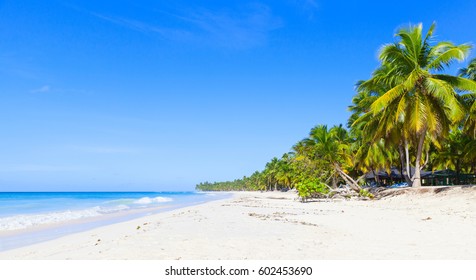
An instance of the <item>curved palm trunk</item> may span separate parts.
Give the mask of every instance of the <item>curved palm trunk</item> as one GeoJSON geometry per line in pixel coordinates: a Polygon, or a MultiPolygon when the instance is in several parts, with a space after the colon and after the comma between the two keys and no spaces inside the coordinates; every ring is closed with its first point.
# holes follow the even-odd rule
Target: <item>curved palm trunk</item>
{"type": "Polygon", "coordinates": [[[351,189],[359,193],[361,190],[361,188],[356,181],[344,172],[337,163],[334,166],[335,168],[346,183],[347,184],[348,184],[351,189]]]}

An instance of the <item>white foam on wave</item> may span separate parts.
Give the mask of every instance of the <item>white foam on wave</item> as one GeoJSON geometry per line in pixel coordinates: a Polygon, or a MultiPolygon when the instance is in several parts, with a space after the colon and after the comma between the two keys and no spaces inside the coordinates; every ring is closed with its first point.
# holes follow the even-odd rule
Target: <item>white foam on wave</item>
{"type": "Polygon", "coordinates": [[[130,207],[126,205],[121,204],[114,207],[104,208],[101,207],[101,210],[99,211],[101,214],[105,214],[112,213],[124,210],[126,210],[130,209],[130,207]]]}
{"type": "Polygon", "coordinates": [[[21,215],[12,216],[8,217],[0,218],[0,230],[15,230],[24,229],[32,227],[41,225],[58,223],[87,218],[95,217],[124,210],[131,209],[126,205],[119,205],[115,207],[103,208],[98,206],[82,210],[69,210],[58,212],[53,212],[41,214],[21,215]]]}
{"type": "Polygon", "coordinates": [[[152,198],[148,197],[144,197],[139,199],[133,202],[136,204],[147,205],[147,204],[160,203],[169,202],[173,200],[171,198],[163,197],[158,197],[152,198]]]}
{"type": "Polygon", "coordinates": [[[125,205],[133,203],[136,200],[132,198],[126,198],[122,199],[110,200],[103,203],[105,205],[112,205],[125,204],[125,205]]]}
{"type": "Polygon", "coordinates": [[[45,213],[33,214],[26,214],[4,217],[0,217],[0,231],[16,230],[25,229],[41,225],[54,224],[87,218],[91,218],[99,216],[127,210],[147,207],[151,207],[157,204],[173,201],[173,199],[166,197],[156,196],[158,197],[143,197],[139,199],[130,198],[107,201],[100,206],[91,207],[86,209],[76,210],[68,210],[45,213]]]}

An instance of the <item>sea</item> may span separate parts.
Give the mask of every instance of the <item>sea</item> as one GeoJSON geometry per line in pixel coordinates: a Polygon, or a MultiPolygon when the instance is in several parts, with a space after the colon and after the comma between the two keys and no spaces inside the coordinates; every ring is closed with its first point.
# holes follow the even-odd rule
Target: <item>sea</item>
{"type": "Polygon", "coordinates": [[[220,193],[190,192],[0,192],[0,251],[3,251],[54,239],[70,234],[88,230],[102,226],[129,220],[179,208],[190,206],[228,197],[230,194],[220,193]]]}

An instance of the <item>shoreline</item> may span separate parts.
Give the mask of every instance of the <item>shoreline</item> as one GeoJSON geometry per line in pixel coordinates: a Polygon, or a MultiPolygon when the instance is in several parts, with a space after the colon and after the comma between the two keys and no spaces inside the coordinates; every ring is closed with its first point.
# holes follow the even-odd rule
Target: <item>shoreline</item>
{"type": "Polygon", "coordinates": [[[476,226],[476,188],[453,188],[438,193],[404,194],[373,201],[326,201],[303,203],[297,201],[295,192],[232,192],[232,197],[177,209],[69,235],[53,240],[16,249],[0,252],[0,259],[18,260],[23,259],[90,259],[94,260],[135,259],[175,260],[180,259],[196,260],[243,259],[263,260],[336,259],[476,259],[476,226]]]}
{"type": "MultiPolygon", "coordinates": [[[[79,218],[53,223],[38,224],[31,227],[8,230],[0,230],[0,253],[3,252],[54,240],[63,237],[78,233],[84,232],[98,228],[116,224],[133,220],[143,217],[191,206],[198,205],[219,199],[226,198],[228,194],[224,194],[220,196],[208,196],[205,201],[202,199],[194,201],[180,201],[170,202],[166,204],[160,204],[152,207],[136,208],[128,209],[124,211],[113,212],[102,215],[89,217],[79,218]]],[[[31,214],[34,215],[47,215],[50,213],[43,213],[41,214],[31,214]]]]}

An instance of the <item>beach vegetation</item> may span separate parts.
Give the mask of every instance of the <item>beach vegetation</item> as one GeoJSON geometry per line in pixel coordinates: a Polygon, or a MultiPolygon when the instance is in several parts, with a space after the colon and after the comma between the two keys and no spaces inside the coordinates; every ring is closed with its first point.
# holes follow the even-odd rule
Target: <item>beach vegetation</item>
{"type": "Polygon", "coordinates": [[[455,183],[459,183],[459,174],[476,174],[476,59],[471,60],[467,67],[461,68],[457,75],[450,75],[448,69],[451,64],[463,62],[470,54],[471,44],[455,44],[448,41],[437,41],[435,35],[436,24],[432,24],[425,33],[421,23],[398,29],[393,43],[384,44],[379,51],[380,64],[368,79],[357,82],[356,91],[349,107],[350,115],[346,127],[339,125],[330,127],[324,124],[317,125],[309,131],[309,136],[297,142],[288,153],[267,163],[262,171],[257,171],[249,177],[227,182],[201,183],[196,186],[200,190],[258,190],[263,191],[296,189],[299,196],[304,200],[320,196],[331,196],[347,188],[360,196],[372,198],[372,194],[362,182],[363,175],[373,172],[377,186],[381,184],[378,171],[397,168],[407,184],[413,187],[422,187],[422,170],[451,169],[457,173],[455,183]]]}
{"type": "Polygon", "coordinates": [[[425,160],[424,153],[429,146],[424,142],[431,142],[437,146],[445,139],[452,128],[465,118],[465,109],[459,100],[458,91],[476,91],[476,83],[465,78],[442,73],[444,69],[455,61],[463,61],[468,55],[470,48],[469,44],[455,45],[450,42],[440,42],[433,45],[435,24],[432,25],[427,33],[423,35],[423,28],[421,24],[400,29],[397,33],[398,42],[384,45],[379,54],[381,65],[372,78],[361,85],[369,84],[369,88],[382,86],[384,92],[373,101],[366,115],[375,119],[363,126],[364,133],[370,134],[377,126],[378,136],[384,137],[397,129],[407,151],[411,145],[415,156],[411,159],[407,156],[406,165],[407,171],[411,165],[415,166],[415,172],[411,178],[412,186],[421,187],[421,177],[420,173],[422,165],[425,160]]]}
{"type": "Polygon", "coordinates": [[[309,199],[313,198],[317,198],[324,197],[331,192],[329,186],[320,181],[318,178],[308,178],[297,183],[296,187],[299,196],[302,200],[304,202],[309,199]]]}

